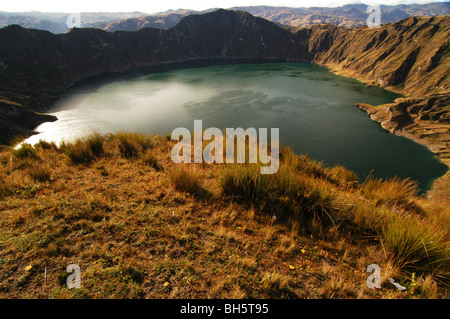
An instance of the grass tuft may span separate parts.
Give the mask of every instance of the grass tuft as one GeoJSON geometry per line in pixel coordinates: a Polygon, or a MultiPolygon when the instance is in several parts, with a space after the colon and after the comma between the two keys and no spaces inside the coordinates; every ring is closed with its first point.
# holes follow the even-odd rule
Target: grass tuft
{"type": "Polygon", "coordinates": [[[392,252],[403,268],[424,273],[433,273],[434,276],[446,281],[450,280],[450,246],[446,238],[446,233],[436,225],[423,221],[420,217],[416,217],[405,215],[392,214],[384,226],[382,231],[385,248],[392,252]]]}
{"type": "Polygon", "coordinates": [[[169,178],[176,189],[182,192],[195,194],[199,194],[202,190],[201,182],[199,174],[191,168],[187,168],[183,166],[177,166],[169,171],[168,174],[169,178]]]}
{"type": "Polygon", "coordinates": [[[152,167],[156,170],[159,171],[163,170],[163,168],[156,157],[151,150],[148,150],[142,157],[142,162],[146,165],[152,167]]]}
{"type": "Polygon", "coordinates": [[[266,272],[263,276],[261,280],[261,288],[264,293],[270,298],[276,298],[285,297],[289,292],[289,276],[287,276],[277,272],[266,272]]]}
{"type": "Polygon", "coordinates": [[[90,136],[83,139],[79,139],[72,143],[62,143],[60,147],[66,154],[70,160],[74,164],[89,164],[95,159],[103,155],[104,155],[104,151],[103,138],[99,134],[95,133],[90,136]]]}
{"type": "Polygon", "coordinates": [[[326,216],[328,221],[333,221],[333,215],[336,209],[334,197],[332,189],[323,182],[311,180],[311,177],[296,174],[290,167],[282,165],[277,174],[267,175],[260,174],[260,166],[256,164],[241,165],[227,165],[223,171],[220,180],[221,187],[224,194],[234,196],[251,203],[259,205],[269,212],[277,211],[277,217],[290,218],[304,218],[308,219],[326,216]]]}
{"type": "Polygon", "coordinates": [[[412,181],[408,179],[404,180],[400,180],[399,178],[393,178],[385,181],[378,179],[368,178],[370,179],[366,180],[362,187],[362,191],[364,195],[368,198],[376,200],[378,204],[394,205],[397,204],[406,203],[413,197],[417,196],[418,192],[417,183],[412,181]]]}
{"type": "Polygon", "coordinates": [[[15,149],[12,150],[12,153],[16,158],[21,159],[35,159],[39,158],[38,154],[36,150],[32,145],[25,143],[23,143],[19,148],[15,149]]]}
{"type": "Polygon", "coordinates": [[[126,158],[134,158],[139,157],[141,153],[149,149],[154,147],[155,143],[154,138],[138,133],[127,133],[121,132],[116,135],[118,142],[119,150],[121,155],[126,158]]]}
{"type": "Polygon", "coordinates": [[[10,195],[11,191],[11,188],[4,175],[0,173],[0,197],[6,196],[10,195]]]}
{"type": "Polygon", "coordinates": [[[26,169],[27,174],[34,180],[39,182],[43,182],[51,180],[50,179],[51,172],[49,168],[41,164],[35,164],[26,169]]]}
{"type": "Polygon", "coordinates": [[[358,181],[358,176],[353,172],[341,166],[337,165],[329,169],[329,178],[334,181],[342,185],[355,185],[358,181]]]}
{"type": "Polygon", "coordinates": [[[48,142],[44,140],[39,140],[39,141],[36,145],[44,150],[52,150],[50,149],[56,150],[58,149],[57,145],[53,142],[48,142]]]}

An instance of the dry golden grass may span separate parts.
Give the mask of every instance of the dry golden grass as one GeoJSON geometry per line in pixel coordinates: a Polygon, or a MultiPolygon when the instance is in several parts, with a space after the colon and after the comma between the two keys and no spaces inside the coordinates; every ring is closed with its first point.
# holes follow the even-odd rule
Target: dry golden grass
{"type": "Polygon", "coordinates": [[[104,153],[103,138],[97,133],[95,133],[83,139],[80,139],[73,143],[65,143],[61,146],[61,150],[65,152],[70,160],[74,164],[89,164],[96,159],[102,156],[104,153]]]}
{"type": "Polygon", "coordinates": [[[146,136],[142,134],[136,133],[120,132],[115,136],[117,139],[120,152],[121,155],[126,158],[131,158],[140,156],[145,150],[152,148],[155,144],[155,138],[151,136],[146,136]]]}
{"type": "MultiPolygon", "coordinates": [[[[252,166],[216,165],[175,165],[170,158],[170,149],[175,144],[164,137],[125,135],[124,140],[141,141],[135,156],[124,156],[118,136],[97,136],[57,147],[43,143],[23,153],[36,154],[16,157],[9,149],[0,153],[0,216],[0,297],[7,298],[317,298],[440,298],[446,296],[448,280],[448,209],[437,206],[407,190],[393,200],[392,194],[380,190],[382,182],[371,188],[351,183],[353,176],[342,168],[327,168],[307,157],[297,157],[288,149],[284,149],[279,174],[262,178],[252,166]],[[69,263],[78,263],[82,270],[82,289],[70,290],[65,286],[66,268],[69,263]],[[382,290],[371,290],[366,287],[367,265],[378,263],[382,270],[382,290]],[[75,166],[69,150],[78,147],[89,151],[92,160],[75,166]],[[403,292],[396,290],[387,280],[392,277],[408,289],[403,292]]],[[[405,189],[404,181],[394,186],[390,180],[389,189],[405,189]]]]}
{"type": "Polygon", "coordinates": [[[199,194],[202,192],[203,188],[201,184],[201,179],[199,174],[194,168],[190,167],[179,166],[175,167],[168,171],[168,176],[175,188],[179,191],[192,194],[199,194]]]}
{"type": "Polygon", "coordinates": [[[389,180],[383,181],[384,180],[369,178],[363,185],[362,190],[364,194],[367,198],[376,199],[378,203],[382,203],[388,205],[392,205],[397,204],[406,203],[413,197],[417,196],[417,186],[415,182],[408,180],[402,180],[395,178],[389,180]]]}
{"type": "Polygon", "coordinates": [[[150,166],[157,170],[163,170],[163,167],[159,162],[156,156],[154,155],[152,150],[147,150],[142,156],[142,162],[146,165],[150,166]]]}
{"type": "Polygon", "coordinates": [[[333,167],[329,170],[329,178],[343,185],[353,185],[358,183],[358,176],[353,172],[343,167],[338,165],[333,167]]]}
{"type": "Polygon", "coordinates": [[[43,182],[51,180],[50,179],[51,172],[49,167],[45,165],[41,164],[34,164],[26,169],[26,173],[34,180],[39,182],[43,182]]]}

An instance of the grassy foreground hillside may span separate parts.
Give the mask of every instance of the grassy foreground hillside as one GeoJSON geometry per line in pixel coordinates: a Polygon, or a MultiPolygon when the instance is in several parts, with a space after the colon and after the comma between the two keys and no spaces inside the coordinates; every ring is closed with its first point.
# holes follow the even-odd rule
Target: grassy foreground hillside
{"type": "Polygon", "coordinates": [[[0,154],[0,297],[5,298],[436,298],[448,297],[450,279],[449,210],[418,196],[413,183],[396,179],[385,181],[370,179],[358,184],[356,175],[342,167],[326,167],[306,156],[295,156],[289,148],[282,148],[280,168],[276,175],[259,175],[258,164],[173,164],[169,154],[174,144],[167,136],[146,136],[132,133],[102,136],[93,134],[77,141],[60,145],[42,142],[33,147],[26,144],[17,149],[4,149],[0,154]],[[367,266],[377,264],[381,267],[382,288],[374,290],[366,288],[367,266]],[[66,267],[73,262],[81,267],[81,289],[68,289],[66,267]],[[406,288],[400,292],[389,282],[390,277],[406,288]]]}

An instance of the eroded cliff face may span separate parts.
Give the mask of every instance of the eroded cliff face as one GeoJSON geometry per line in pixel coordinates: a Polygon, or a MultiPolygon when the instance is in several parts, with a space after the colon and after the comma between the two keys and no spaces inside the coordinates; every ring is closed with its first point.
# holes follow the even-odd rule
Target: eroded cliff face
{"type": "Polygon", "coordinates": [[[449,48],[450,40],[450,16],[441,17],[421,18],[411,17],[403,21],[383,26],[378,29],[358,28],[348,29],[336,28],[330,31],[332,42],[328,49],[322,50],[315,55],[314,62],[320,63],[330,67],[335,72],[357,78],[369,84],[381,86],[404,94],[408,96],[422,96],[434,94],[448,93],[450,88],[448,73],[450,69],[449,48]]]}
{"type": "MultiPolygon", "coordinates": [[[[443,163],[450,167],[450,94],[441,94],[424,97],[416,98],[399,98],[393,103],[378,106],[374,106],[362,103],[358,103],[356,106],[367,112],[371,119],[380,123],[383,128],[394,134],[409,138],[427,147],[440,158],[443,163]]],[[[432,189],[427,195],[435,201],[450,203],[450,170],[446,175],[435,182],[432,189]]]]}
{"type": "Polygon", "coordinates": [[[449,111],[450,81],[448,76],[450,68],[450,16],[423,18],[412,17],[399,22],[372,29],[362,27],[349,29],[328,25],[315,25],[304,28],[284,29],[264,19],[255,17],[243,11],[220,10],[203,15],[194,15],[183,18],[176,26],[168,30],[147,28],[134,32],[110,32],[94,29],[72,29],[68,33],[57,35],[44,31],[24,29],[18,26],[11,26],[0,30],[0,101],[0,128],[1,132],[0,143],[5,143],[20,131],[28,132],[33,125],[50,119],[34,112],[48,110],[57,94],[65,90],[81,80],[94,75],[121,72],[132,69],[180,61],[221,58],[226,59],[242,58],[247,59],[279,59],[319,63],[340,74],[356,78],[370,85],[377,85],[404,94],[407,98],[382,106],[357,105],[369,113],[373,119],[382,123],[385,128],[396,134],[407,135],[425,144],[445,160],[449,158],[449,111]],[[21,110],[22,116],[11,115],[11,109],[21,110]]]}
{"type": "Polygon", "coordinates": [[[356,106],[367,112],[372,119],[380,123],[385,129],[394,134],[403,135],[412,134],[409,137],[426,146],[441,157],[450,159],[450,131],[448,128],[450,121],[450,97],[447,93],[420,98],[398,98],[394,103],[378,106],[373,106],[359,102],[356,106]]]}

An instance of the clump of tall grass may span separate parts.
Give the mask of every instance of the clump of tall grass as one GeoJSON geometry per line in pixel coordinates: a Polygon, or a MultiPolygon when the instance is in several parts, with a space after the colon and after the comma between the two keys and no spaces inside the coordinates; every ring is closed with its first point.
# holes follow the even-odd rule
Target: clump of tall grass
{"type": "Polygon", "coordinates": [[[93,161],[93,156],[92,152],[83,141],[79,140],[78,140],[73,143],[63,143],[60,147],[68,157],[73,164],[87,164],[93,161]]]}
{"type": "Polygon", "coordinates": [[[57,145],[53,142],[48,142],[44,140],[41,139],[36,145],[41,148],[45,150],[52,150],[50,149],[56,150],[58,149],[57,145]]]}
{"type": "Polygon", "coordinates": [[[279,298],[286,294],[288,295],[290,291],[289,288],[289,283],[290,277],[286,275],[282,274],[278,272],[265,272],[261,279],[260,288],[269,298],[279,298]]]}
{"type": "Polygon", "coordinates": [[[299,163],[298,168],[303,172],[310,175],[317,177],[325,177],[326,175],[326,171],[324,167],[324,165],[322,161],[317,161],[310,158],[309,155],[303,155],[298,157],[299,159],[299,163]]]}
{"type": "Polygon", "coordinates": [[[336,210],[336,204],[335,197],[332,190],[325,182],[306,176],[300,175],[294,171],[289,166],[281,165],[279,170],[276,174],[266,175],[260,174],[260,165],[256,164],[241,164],[239,165],[226,165],[221,175],[220,182],[221,187],[224,194],[236,197],[248,202],[259,205],[270,212],[276,211],[278,217],[287,218],[308,218],[306,219],[327,217],[321,221],[333,221],[333,215],[336,210]]]}
{"type": "Polygon", "coordinates": [[[31,145],[27,143],[23,143],[20,147],[16,148],[11,151],[13,155],[17,158],[22,160],[25,159],[38,159],[39,157],[37,152],[35,148],[31,145]]]}
{"type": "Polygon", "coordinates": [[[239,165],[226,165],[226,167],[222,173],[220,181],[223,192],[228,195],[239,196],[244,199],[253,202],[258,202],[265,199],[269,199],[274,196],[274,191],[276,187],[275,180],[272,175],[261,175],[259,169],[259,165],[237,164],[239,165]]]}
{"type": "Polygon", "coordinates": [[[183,192],[195,194],[200,194],[203,190],[200,177],[198,173],[192,169],[181,166],[176,166],[175,168],[171,169],[168,173],[169,178],[176,189],[183,192]]]}
{"type": "Polygon", "coordinates": [[[328,170],[328,175],[331,180],[336,182],[342,185],[353,185],[357,184],[358,180],[358,176],[353,172],[340,165],[338,165],[333,167],[328,170]]]}
{"type": "Polygon", "coordinates": [[[446,238],[447,232],[438,225],[428,221],[418,216],[392,214],[387,220],[382,229],[382,237],[385,247],[392,252],[403,268],[426,273],[432,273],[435,277],[446,281],[450,281],[450,242],[446,238]]]}
{"type": "Polygon", "coordinates": [[[103,138],[99,134],[95,133],[85,138],[79,139],[72,143],[62,143],[60,148],[69,158],[72,163],[77,164],[89,164],[95,159],[104,155],[104,149],[103,138]]]}
{"type": "Polygon", "coordinates": [[[26,169],[27,174],[34,180],[40,182],[50,181],[50,176],[51,174],[50,169],[42,164],[34,164],[26,169]]]}
{"type": "Polygon", "coordinates": [[[316,177],[327,177],[327,172],[323,164],[325,163],[311,159],[308,154],[300,155],[296,155],[290,147],[280,146],[280,159],[284,164],[292,169],[307,175],[310,175],[316,177]]]}
{"type": "Polygon", "coordinates": [[[104,147],[104,140],[102,136],[97,133],[91,134],[93,135],[88,136],[85,142],[87,144],[91,151],[94,157],[99,157],[103,156],[105,152],[104,147]]]}
{"type": "Polygon", "coordinates": [[[123,157],[128,158],[132,158],[137,157],[143,152],[149,149],[154,147],[155,143],[155,139],[150,136],[148,136],[138,133],[130,132],[132,133],[124,132],[119,132],[116,136],[118,143],[120,153],[123,157]]]}
{"type": "Polygon", "coordinates": [[[406,270],[424,273],[431,273],[443,280],[450,280],[450,244],[448,234],[448,216],[442,216],[444,220],[431,219],[425,214],[417,214],[413,208],[399,206],[379,205],[375,202],[363,202],[357,198],[353,197],[346,200],[350,208],[340,211],[338,215],[343,226],[354,233],[370,238],[379,238],[382,248],[392,255],[398,267],[406,270]]]}
{"type": "MultiPolygon", "coordinates": [[[[437,203],[430,201],[425,198],[420,198],[417,200],[415,200],[415,204],[420,208],[421,215],[434,222],[441,225],[443,229],[447,229],[450,230],[450,207],[449,207],[442,203],[437,203]]],[[[450,234],[448,234],[448,238],[450,239],[450,234]]]]}
{"type": "Polygon", "coordinates": [[[148,150],[142,157],[142,161],[144,164],[154,168],[155,170],[159,171],[163,169],[162,165],[161,165],[156,157],[151,150],[148,150]]]}
{"type": "Polygon", "coordinates": [[[6,196],[10,194],[11,190],[10,184],[7,181],[5,176],[1,173],[0,174],[0,197],[6,196]]]}
{"type": "MultiPolygon", "coordinates": [[[[3,151],[1,145],[0,147],[0,168],[4,168],[5,167],[10,163],[12,158],[11,153],[7,151],[3,151]]],[[[7,148],[4,149],[7,150],[7,148]]]]}
{"type": "Polygon", "coordinates": [[[418,192],[417,183],[408,179],[402,180],[396,177],[384,181],[380,179],[368,178],[362,186],[362,192],[365,196],[367,198],[376,200],[378,204],[384,204],[388,205],[401,204],[408,203],[411,198],[417,196],[418,192]]]}
{"type": "MultiPolygon", "coordinates": [[[[382,228],[385,224],[388,217],[390,213],[388,208],[384,207],[380,208],[373,203],[361,202],[359,200],[355,200],[348,209],[341,211],[339,218],[345,221],[350,228],[356,233],[377,237],[381,232],[382,228]]],[[[351,202],[351,200],[347,201],[351,202]]]]}

